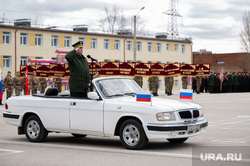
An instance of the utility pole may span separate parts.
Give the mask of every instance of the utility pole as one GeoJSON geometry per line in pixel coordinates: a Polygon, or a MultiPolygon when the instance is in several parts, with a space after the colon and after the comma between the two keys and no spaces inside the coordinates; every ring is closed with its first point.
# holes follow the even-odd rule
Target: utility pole
{"type": "Polygon", "coordinates": [[[169,16],[168,19],[167,30],[167,34],[171,36],[172,38],[176,38],[179,34],[178,35],[177,22],[177,17],[182,17],[178,12],[176,9],[176,0],[169,0],[169,9],[167,11],[163,12],[163,14],[167,14],[169,16]]]}

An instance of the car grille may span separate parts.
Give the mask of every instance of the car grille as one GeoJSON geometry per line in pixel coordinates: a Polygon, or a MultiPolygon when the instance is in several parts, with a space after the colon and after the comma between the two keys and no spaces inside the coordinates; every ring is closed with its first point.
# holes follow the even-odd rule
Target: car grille
{"type": "Polygon", "coordinates": [[[180,111],[179,114],[182,119],[186,119],[197,118],[199,117],[199,110],[189,110],[185,111],[180,111]]]}

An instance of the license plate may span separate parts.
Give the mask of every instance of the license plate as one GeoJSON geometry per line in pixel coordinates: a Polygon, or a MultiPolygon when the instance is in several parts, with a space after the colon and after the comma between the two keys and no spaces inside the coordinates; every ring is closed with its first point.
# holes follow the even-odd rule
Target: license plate
{"type": "Polygon", "coordinates": [[[200,125],[189,125],[187,129],[189,131],[195,131],[200,130],[200,125]]]}

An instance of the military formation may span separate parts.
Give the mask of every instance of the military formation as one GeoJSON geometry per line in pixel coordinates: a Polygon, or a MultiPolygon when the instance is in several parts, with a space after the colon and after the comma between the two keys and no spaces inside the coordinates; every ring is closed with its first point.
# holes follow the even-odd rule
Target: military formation
{"type": "MultiPolygon", "coordinates": [[[[6,92],[6,99],[10,98],[13,94],[13,91],[15,91],[15,96],[20,96],[22,93],[23,90],[23,94],[26,95],[25,76],[21,77],[19,71],[17,71],[15,77],[13,78],[10,71],[9,72],[8,70],[7,75],[2,81],[2,86],[3,92],[6,92]]],[[[34,71],[30,77],[29,75],[29,90],[30,94],[37,94],[37,91],[40,90],[40,94],[45,93],[45,89],[47,88],[47,82],[46,78],[40,78],[36,76],[36,72],[34,71]]],[[[54,87],[56,87],[57,88],[59,93],[61,93],[62,85],[62,79],[60,78],[54,78],[54,87]]]]}

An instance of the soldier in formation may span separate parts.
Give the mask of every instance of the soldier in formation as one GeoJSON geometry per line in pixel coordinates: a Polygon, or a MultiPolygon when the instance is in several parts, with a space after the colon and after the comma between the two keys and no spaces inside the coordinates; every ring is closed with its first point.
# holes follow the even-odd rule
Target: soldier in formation
{"type": "Polygon", "coordinates": [[[15,96],[20,96],[21,95],[22,87],[23,89],[23,84],[22,77],[20,77],[20,73],[18,70],[16,73],[16,77],[15,75],[13,82],[14,81],[15,96]]]}
{"type": "Polygon", "coordinates": [[[32,90],[32,95],[35,94],[37,94],[38,86],[39,88],[39,79],[36,75],[36,71],[33,71],[33,75],[31,75],[29,82],[30,89],[32,90]]]}
{"type": "Polygon", "coordinates": [[[164,78],[165,86],[165,94],[170,95],[172,95],[172,91],[173,81],[172,83],[173,77],[171,76],[167,76],[164,78]]]}
{"type": "Polygon", "coordinates": [[[12,96],[14,85],[14,81],[12,75],[11,77],[11,72],[9,71],[8,70],[7,75],[4,80],[4,85],[5,83],[4,87],[5,86],[7,94],[6,95],[6,99],[7,99],[12,96]]]}
{"type": "Polygon", "coordinates": [[[187,89],[188,81],[188,77],[186,76],[182,76],[182,87],[183,89],[187,89]]]}
{"type": "Polygon", "coordinates": [[[149,90],[153,92],[151,93],[155,96],[158,96],[158,91],[159,81],[159,77],[157,76],[151,76],[151,78],[150,76],[148,80],[149,84],[149,90]]]}
{"type": "Polygon", "coordinates": [[[196,93],[199,94],[200,94],[201,78],[200,76],[196,76],[195,78],[196,82],[196,93]]]}
{"type": "Polygon", "coordinates": [[[141,76],[136,76],[133,78],[136,83],[142,88],[143,84],[143,77],[141,76]]]}
{"type": "Polygon", "coordinates": [[[40,92],[41,94],[44,93],[47,86],[47,83],[46,78],[42,77],[39,78],[40,88],[40,92]]]}
{"type": "Polygon", "coordinates": [[[54,82],[53,80],[54,84],[54,88],[55,86],[58,90],[58,93],[61,93],[62,85],[62,79],[60,78],[54,78],[54,82]]]}

